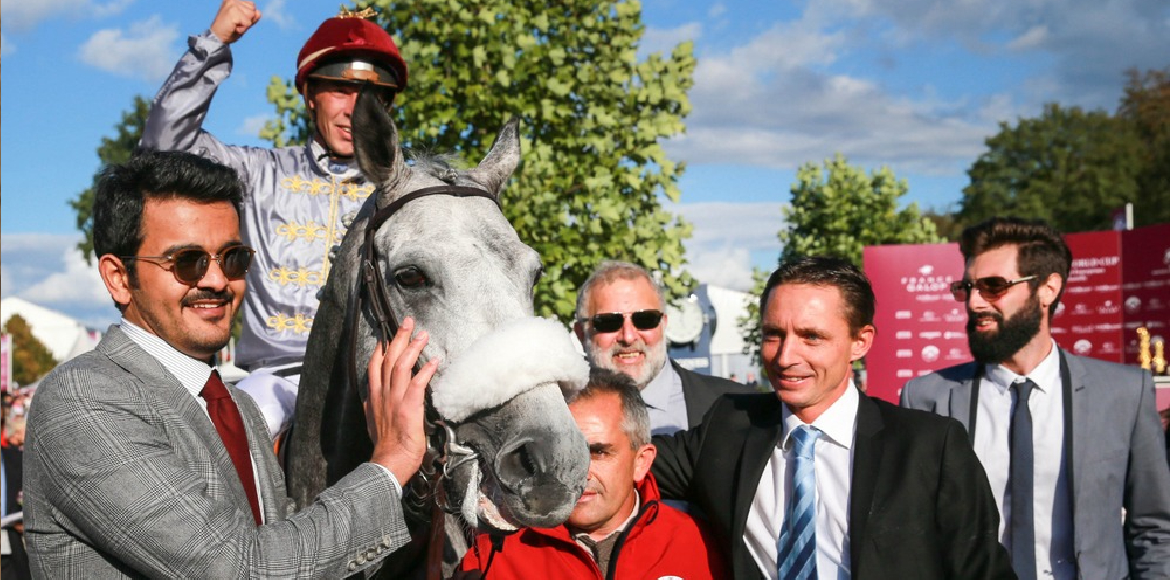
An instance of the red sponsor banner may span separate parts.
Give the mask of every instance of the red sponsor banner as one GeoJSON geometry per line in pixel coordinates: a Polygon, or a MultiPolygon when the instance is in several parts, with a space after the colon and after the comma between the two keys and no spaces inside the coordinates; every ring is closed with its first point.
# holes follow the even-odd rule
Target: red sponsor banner
{"type": "Polygon", "coordinates": [[[1139,339],[1136,330],[1141,327],[1148,328],[1152,340],[1159,338],[1170,339],[1170,224],[1162,224],[1154,226],[1121,232],[1121,245],[1124,257],[1122,293],[1123,309],[1124,362],[1128,364],[1140,364],[1139,339]]]}
{"type": "Polygon", "coordinates": [[[933,244],[927,245],[872,246],[864,248],[864,269],[871,281],[876,295],[875,325],[879,332],[866,359],[867,366],[866,379],[868,394],[897,403],[902,385],[912,378],[970,360],[965,331],[966,313],[964,305],[954,300],[948,288],[951,282],[963,278],[963,265],[957,244],[933,244]]]}
{"type": "MultiPolygon", "coordinates": [[[[1139,364],[1136,328],[1146,326],[1152,337],[1170,338],[1170,223],[1128,231],[1085,232],[1064,236],[1074,256],[1073,268],[1052,326],[1053,337],[1062,348],[1080,355],[1127,364],[1139,364]]],[[[971,360],[966,341],[966,308],[953,300],[946,286],[963,275],[963,262],[956,243],[931,245],[867,246],[864,252],[864,268],[873,285],[877,300],[875,323],[879,333],[867,358],[867,388],[870,395],[897,402],[902,386],[912,378],[971,360]]],[[[1158,408],[1170,407],[1170,400],[1160,390],[1158,408]]]]}
{"type": "Polygon", "coordinates": [[[1065,239],[1074,257],[1067,285],[1052,321],[1052,336],[1062,348],[1075,354],[1115,362],[1123,362],[1122,309],[1121,287],[1122,279],[1121,231],[1100,231],[1066,235],[1065,239]]]}

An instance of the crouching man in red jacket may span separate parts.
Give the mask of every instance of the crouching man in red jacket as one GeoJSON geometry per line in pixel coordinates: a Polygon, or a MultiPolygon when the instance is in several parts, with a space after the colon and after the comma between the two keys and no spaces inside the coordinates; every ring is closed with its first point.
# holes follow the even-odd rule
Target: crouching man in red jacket
{"type": "Polygon", "coordinates": [[[661,503],[657,484],[648,471],[658,451],[650,442],[649,415],[636,385],[625,375],[602,369],[593,369],[589,383],[568,406],[590,446],[591,459],[588,484],[566,524],[551,529],[525,528],[493,544],[492,537],[482,533],[463,561],[463,571],[479,571],[489,580],[545,578],[604,579],[630,579],[676,577],[688,580],[730,578],[725,559],[705,526],[688,514],[661,503]]]}

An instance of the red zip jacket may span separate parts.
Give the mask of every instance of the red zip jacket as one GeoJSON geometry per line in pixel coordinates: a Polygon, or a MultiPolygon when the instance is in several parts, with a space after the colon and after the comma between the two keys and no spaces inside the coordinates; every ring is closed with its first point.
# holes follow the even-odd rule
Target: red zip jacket
{"type": "Polygon", "coordinates": [[[588,552],[574,541],[565,525],[549,529],[525,528],[504,538],[501,549],[493,555],[491,538],[485,534],[478,535],[475,544],[463,559],[462,570],[487,570],[484,580],[581,579],[613,580],[656,579],[665,578],[687,580],[719,579],[731,577],[724,555],[719,551],[718,544],[705,525],[688,514],[661,503],[657,483],[648,472],[646,478],[637,486],[641,501],[640,512],[628,529],[619,536],[610,560],[609,570],[601,571],[588,552]]]}

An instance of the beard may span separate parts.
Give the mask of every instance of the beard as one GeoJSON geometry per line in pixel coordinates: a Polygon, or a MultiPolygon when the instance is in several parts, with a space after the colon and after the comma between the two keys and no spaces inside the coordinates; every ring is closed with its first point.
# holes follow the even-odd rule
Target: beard
{"type": "Polygon", "coordinates": [[[1037,296],[1034,292],[1022,309],[1005,320],[1002,314],[994,312],[976,314],[968,311],[967,333],[969,341],[969,348],[975,360],[981,363],[1001,363],[1008,360],[1025,346],[1039,333],[1044,313],[1037,296]],[[998,325],[998,330],[991,332],[980,332],[975,329],[979,319],[994,319],[998,325]]]}
{"type": "Polygon", "coordinates": [[[595,367],[625,374],[633,380],[639,389],[643,389],[647,384],[657,376],[664,366],[667,358],[666,340],[660,340],[654,347],[647,347],[645,343],[640,340],[633,344],[624,346],[616,342],[606,348],[600,348],[591,340],[586,340],[586,349],[590,364],[595,367]],[[616,364],[614,358],[619,353],[630,353],[639,352],[644,353],[644,359],[640,366],[633,368],[616,364]]]}

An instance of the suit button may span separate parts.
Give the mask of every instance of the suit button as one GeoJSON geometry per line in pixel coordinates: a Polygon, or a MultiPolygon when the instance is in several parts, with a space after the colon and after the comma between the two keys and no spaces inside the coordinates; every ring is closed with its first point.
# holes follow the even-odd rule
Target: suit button
{"type": "Polygon", "coordinates": [[[351,561],[348,566],[349,571],[354,571],[358,568],[356,563],[351,561]]]}

